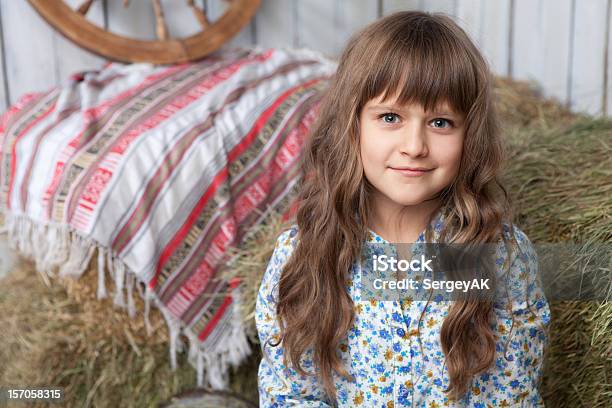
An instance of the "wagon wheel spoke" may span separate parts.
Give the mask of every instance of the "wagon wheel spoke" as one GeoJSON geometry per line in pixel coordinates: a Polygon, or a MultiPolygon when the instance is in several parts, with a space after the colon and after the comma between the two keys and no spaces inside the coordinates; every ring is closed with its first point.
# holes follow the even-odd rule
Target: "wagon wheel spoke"
{"type": "Polygon", "coordinates": [[[199,8],[195,5],[194,0],[187,0],[187,4],[191,9],[193,13],[198,21],[202,29],[206,29],[210,24],[205,10],[199,8]]]}
{"type": "Polygon", "coordinates": [[[157,37],[161,40],[168,40],[168,31],[163,10],[160,3],[160,0],[152,0],[154,10],[156,19],[156,29],[157,37]]]}
{"type": "Polygon", "coordinates": [[[90,8],[94,0],[86,0],[78,7],[77,11],[82,15],[86,15],[90,8]]]}

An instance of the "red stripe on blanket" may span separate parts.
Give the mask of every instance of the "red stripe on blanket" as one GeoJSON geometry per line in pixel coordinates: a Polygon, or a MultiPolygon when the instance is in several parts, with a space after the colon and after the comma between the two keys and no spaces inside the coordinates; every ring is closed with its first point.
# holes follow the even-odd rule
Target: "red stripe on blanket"
{"type": "Polygon", "coordinates": [[[26,167],[25,173],[21,182],[20,201],[23,211],[26,212],[28,201],[28,188],[31,184],[30,179],[32,172],[34,166],[40,153],[40,147],[48,134],[53,132],[56,127],[64,120],[78,110],[78,108],[70,108],[59,111],[54,122],[50,124],[41,132],[37,135],[28,164],[26,167]]]}
{"type": "MultiPolygon", "coordinates": [[[[173,106],[176,106],[177,110],[198,99],[207,91],[227,80],[242,67],[249,63],[258,62],[263,62],[272,56],[272,52],[267,53],[253,58],[247,58],[219,71],[208,77],[194,88],[186,95],[182,95],[172,102],[173,106]]],[[[154,201],[150,200],[144,205],[146,196],[142,195],[135,207],[138,211],[132,212],[128,220],[123,226],[112,242],[112,247],[119,255],[128,243],[130,238],[136,233],[148,215],[148,212],[154,201]],[[133,220],[136,216],[140,216],[137,220],[133,220]]],[[[180,157],[175,148],[169,151],[164,162],[171,163],[172,167],[168,168],[160,167],[155,174],[150,180],[144,191],[152,191],[151,195],[156,196],[160,190],[164,187],[165,182],[171,175],[175,167],[179,165],[183,155],[186,153],[186,149],[192,144],[193,140],[200,136],[200,132],[195,132],[196,129],[192,130],[187,143],[183,139],[178,142],[183,144],[184,150],[180,151],[180,157]],[[157,186],[154,191],[151,186],[156,182],[157,186]]]]}
{"type": "MultiPolygon", "coordinates": [[[[206,77],[186,92],[176,95],[168,104],[151,116],[131,129],[114,144],[110,151],[119,156],[123,155],[128,146],[144,132],[159,126],[159,124],[172,118],[174,114],[181,111],[210,90],[228,80],[242,67],[250,63],[262,62],[270,58],[274,52],[268,52],[254,57],[249,56],[223,68],[206,77]]],[[[72,222],[74,213],[79,207],[75,206],[75,201],[82,200],[81,193],[89,189],[98,193],[89,195],[96,201],[89,201],[95,207],[102,192],[110,181],[99,183],[92,179],[85,181],[85,175],[83,181],[76,187],[67,203],[66,211],[69,223],[76,228],[86,230],[93,212],[80,211],[82,216],[88,222],[77,224],[72,222]]],[[[131,223],[131,218],[111,244],[114,250],[120,253],[134,233],[141,227],[142,221],[137,225],[131,223]]],[[[94,172],[94,176],[97,171],[102,168],[114,172],[116,167],[106,160],[111,155],[106,155],[94,172]]],[[[139,211],[138,215],[143,215],[143,211],[139,211]]],[[[144,216],[149,215],[146,210],[144,216]]],[[[139,204],[136,208],[142,209],[139,204]]]]}
{"type": "Polygon", "coordinates": [[[83,136],[90,131],[92,124],[97,121],[107,113],[111,107],[117,106],[122,102],[137,95],[151,85],[159,81],[169,77],[178,72],[185,70],[190,65],[186,64],[173,66],[148,76],[144,80],[132,87],[121,92],[112,98],[104,101],[98,105],[84,110],[82,112],[84,123],[83,129],[69,142],[60,155],[55,167],[53,177],[48,185],[42,200],[44,210],[43,213],[49,220],[51,218],[52,204],[52,200],[59,186],[64,173],[63,169],[69,161],[77,156],[76,152],[85,146],[83,136]]]}
{"type": "MultiPolygon", "coordinates": [[[[266,197],[272,200],[283,192],[275,192],[273,185],[277,187],[280,180],[270,176],[281,174],[285,174],[288,180],[293,180],[295,176],[294,171],[297,165],[296,159],[299,155],[300,147],[311,122],[314,118],[314,112],[312,106],[295,128],[290,124],[291,118],[279,133],[284,133],[288,130],[287,125],[291,129],[279,149],[274,155],[275,158],[265,172],[256,180],[249,180],[250,187],[245,189],[237,196],[233,205],[234,211],[230,217],[226,216],[220,227],[222,231],[217,232],[211,242],[206,245],[206,254],[204,259],[181,286],[178,292],[165,302],[170,309],[185,322],[192,321],[194,314],[203,309],[214,311],[222,305],[217,303],[213,308],[210,304],[203,305],[200,295],[204,290],[211,294],[218,294],[222,288],[218,287],[212,287],[210,279],[214,271],[216,271],[222,257],[226,252],[225,247],[231,237],[234,237],[235,223],[249,224],[241,221],[245,217],[254,214],[254,209],[259,206],[266,197]],[[293,165],[292,169],[286,166],[293,165]],[[265,194],[259,194],[262,190],[265,194]],[[189,310],[189,315],[185,313],[189,310]]],[[[224,207],[219,207],[218,212],[226,213],[224,207]]],[[[298,110],[291,115],[303,116],[298,110]]],[[[211,321],[205,321],[203,327],[207,327],[211,321]]],[[[269,144],[275,144],[271,140],[269,144]]]]}
{"type": "MultiPolygon", "coordinates": [[[[284,139],[283,144],[270,139],[268,149],[273,145],[279,147],[274,154],[274,158],[264,172],[255,180],[248,180],[249,187],[243,188],[241,192],[236,191],[232,193],[235,197],[233,203],[225,203],[217,208],[216,213],[223,214],[220,219],[212,221],[209,225],[220,224],[221,231],[209,231],[205,233],[210,236],[214,234],[207,243],[202,242],[192,250],[205,253],[204,260],[200,259],[197,265],[182,265],[182,269],[189,272],[184,281],[179,283],[180,287],[179,291],[185,296],[185,291],[189,291],[188,299],[193,301],[209,286],[211,264],[215,272],[226,250],[226,244],[232,244],[241,238],[235,236],[236,223],[246,226],[254,221],[242,222],[246,217],[254,215],[256,210],[266,198],[273,201],[284,193],[275,190],[281,180],[274,177],[274,175],[283,175],[282,184],[294,179],[294,172],[297,165],[296,160],[299,154],[301,143],[314,117],[312,108],[305,114],[298,109],[291,114],[290,118],[278,132],[279,137],[284,139]],[[297,127],[291,122],[295,120],[294,115],[302,118],[297,127]],[[227,204],[232,206],[234,210],[227,210],[227,204]],[[227,215],[227,211],[234,211],[227,215]]],[[[193,304],[187,305],[182,304],[177,309],[178,315],[186,321],[191,320],[191,314],[186,316],[182,314],[191,309],[191,313],[205,306],[193,304]]],[[[251,172],[245,171],[241,176],[232,181],[232,185],[245,183],[244,177],[251,172]]],[[[179,305],[176,293],[165,300],[168,304],[179,305]]],[[[263,161],[272,153],[265,148],[257,159],[263,161]]],[[[309,95],[305,93],[299,105],[308,104],[309,95]]],[[[170,290],[170,286],[166,286],[160,294],[163,300],[163,291],[170,290]]],[[[308,85],[301,89],[310,89],[308,85]]],[[[280,108],[276,108],[275,116],[280,108]]],[[[176,282],[170,285],[176,287],[176,282]]],[[[235,161],[242,160],[238,157],[235,161]]],[[[287,103],[288,97],[283,103],[287,103]]],[[[251,164],[256,165],[256,161],[251,164]]],[[[313,83],[318,81],[309,81],[313,83]]]]}
{"type": "Polygon", "coordinates": [[[259,119],[252,130],[247,135],[228,155],[228,162],[235,161],[236,157],[243,153],[244,151],[257,135],[269,117],[284,100],[298,88],[303,87],[305,88],[321,80],[319,77],[292,88],[285,92],[259,119]]]}
{"type": "Polygon", "coordinates": [[[20,134],[16,137],[14,142],[11,147],[11,157],[10,170],[11,172],[9,181],[9,185],[7,195],[7,209],[11,209],[11,196],[13,188],[15,178],[16,160],[16,148],[17,144],[22,137],[35,125],[51,114],[55,109],[57,104],[57,100],[55,100],[49,109],[48,109],[24,128],[20,134]]]}
{"type": "Polygon", "coordinates": [[[156,270],[155,275],[148,285],[153,289],[156,285],[159,273],[171,255],[174,250],[185,237],[191,226],[195,221],[208,200],[215,192],[219,186],[227,176],[228,168],[224,168],[214,178],[210,186],[205,193],[200,199],[194,209],[189,215],[185,222],[162,252],[156,270]]]}
{"type": "MultiPolygon", "coordinates": [[[[15,118],[18,113],[26,111],[26,107],[30,107],[29,105],[33,102],[37,102],[48,94],[48,92],[44,93],[29,93],[25,94],[15,103],[8,108],[0,117],[0,135],[3,136],[5,132],[5,129],[11,125],[11,120],[15,118]]],[[[3,143],[0,138],[0,155],[2,152],[1,148],[3,143]]]]}
{"type": "MultiPolygon", "coordinates": [[[[224,181],[228,174],[227,168],[223,168],[215,177],[211,185],[198,202],[184,223],[161,253],[154,277],[149,284],[151,288],[155,287],[161,270],[177,247],[185,238],[191,227],[206,204],[208,200],[216,191],[220,184],[224,181]]],[[[308,86],[321,80],[317,78],[289,89],[282,94],[259,118],[243,140],[228,153],[228,162],[231,162],[247,148],[277,109],[280,104],[299,88],[308,86]]]]}
{"type": "MultiPolygon", "coordinates": [[[[217,325],[227,309],[232,304],[232,298],[228,295],[208,323],[205,326],[203,330],[199,333],[198,338],[202,341],[206,339],[217,325]]],[[[301,121],[300,126],[304,137],[307,133],[315,119],[320,105],[320,100],[308,110],[301,121]]],[[[298,131],[295,128],[287,137],[285,144],[289,154],[295,157],[299,152],[300,141],[296,140],[298,131]]],[[[283,222],[294,217],[298,207],[298,201],[294,200],[287,210],[282,213],[283,222]]],[[[228,283],[231,288],[237,287],[240,283],[240,278],[233,278],[228,283]]],[[[261,179],[252,184],[257,185],[267,176],[263,175],[261,179]]],[[[183,292],[188,285],[184,285],[179,292],[183,292]]],[[[184,312],[188,305],[180,309],[184,312]]],[[[256,201],[254,205],[259,204],[256,201]]]]}
{"type": "MultiPolygon", "coordinates": [[[[202,331],[198,335],[198,339],[201,341],[205,340],[212,331],[216,326],[219,321],[224,314],[228,306],[233,302],[233,298],[231,295],[227,295],[224,299],[222,304],[202,331]]],[[[229,284],[232,289],[236,288],[240,282],[238,278],[236,278],[229,281],[229,284]]]]}

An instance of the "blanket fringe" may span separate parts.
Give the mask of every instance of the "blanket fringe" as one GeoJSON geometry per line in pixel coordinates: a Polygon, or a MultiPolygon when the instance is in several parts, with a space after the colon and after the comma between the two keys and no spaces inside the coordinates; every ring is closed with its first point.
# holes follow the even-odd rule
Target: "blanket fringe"
{"type": "Polygon", "coordinates": [[[0,235],[9,233],[8,232],[8,229],[6,225],[5,216],[6,210],[0,203],[0,219],[2,219],[2,225],[0,225],[0,235]]]}
{"type": "Polygon", "coordinates": [[[107,297],[107,293],[105,283],[105,268],[106,254],[107,250],[102,247],[98,247],[98,282],[97,295],[97,299],[103,299],[107,297]]]}
{"type": "Polygon", "coordinates": [[[61,265],[59,272],[60,277],[70,276],[74,278],[80,277],[87,270],[96,247],[91,241],[83,238],[75,233],[71,233],[71,243],[67,262],[61,265]]]}
{"type": "Polygon", "coordinates": [[[148,337],[154,332],[149,319],[150,305],[152,301],[163,315],[169,329],[169,354],[170,364],[173,371],[177,369],[177,352],[183,352],[186,346],[181,339],[181,333],[189,340],[188,360],[197,372],[197,386],[221,390],[229,389],[229,366],[238,367],[252,352],[249,344],[245,326],[239,316],[242,297],[238,287],[232,290],[232,302],[230,330],[226,331],[221,337],[217,336],[214,344],[202,343],[195,332],[173,316],[146,282],[142,282],[136,274],[107,248],[90,239],[83,237],[62,224],[37,222],[22,214],[16,214],[0,209],[5,217],[5,225],[0,229],[0,233],[7,233],[8,246],[35,261],[36,268],[46,283],[50,287],[50,278],[59,277],[70,276],[78,279],[88,269],[95,251],[98,250],[97,267],[98,278],[97,299],[103,299],[108,296],[105,281],[108,272],[115,287],[113,303],[119,307],[126,309],[129,316],[134,319],[136,311],[133,295],[134,285],[144,302],[144,323],[148,337]]]}
{"type": "Polygon", "coordinates": [[[155,298],[155,295],[152,289],[147,285],[146,284],[145,295],[145,308],[144,317],[145,327],[147,332],[147,336],[150,336],[152,333],[152,327],[149,318],[150,305],[151,301],[155,298]]]}
{"type": "Polygon", "coordinates": [[[126,308],[126,305],[123,292],[125,275],[125,264],[113,256],[113,269],[115,272],[115,289],[114,304],[122,308],[126,308]]]}
{"type": "Polygon", "coordinates": [[[128,314],[132,319],[134,318],[136,313],[135,309],[135,305],[133,297],[133,288],[135,281],[135,274],[131,273],[126,275],[126,282],[128,298],[127,300],[128,302],[127,306],[128,310],[128,314]]]}
{"type": "Polygon", "coordinates": [[[236,367],[252,352],[248,340],[242,319],[238,318],[240,310],[240,305],[243,297],[238,287],[232,290],[232,309],[231,330],[225,334],[222,338],[219,338],[215,344],[208,347],[200,347],[200,342],[195,333],[190,329],[185,330],[185,334],[189,339],[190,349],[188,354],[188,358],[191,364],[195,366],[197,370],[197,384],[200,388],[204,383],[204,370],[206,373],[206,381],[214,389],[227,389],[229,386],[229,365],[236,367]]]}

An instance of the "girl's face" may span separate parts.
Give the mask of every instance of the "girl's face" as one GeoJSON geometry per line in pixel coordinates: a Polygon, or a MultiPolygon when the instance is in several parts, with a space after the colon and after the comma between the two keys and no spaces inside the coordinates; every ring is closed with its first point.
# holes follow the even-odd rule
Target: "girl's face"
{"type": "Polygon", "coordinates": [[[453,181],[458,172],[462,151],[464,135],[464,118],[451,110],[449,104],[443,103],[431,112],[425,112],[420,104],[399,106],[388,101],[383,103],[379,97],[369,101],[360,112],[360,136],[361,156],[366,178],[377,190],[375,200],[381,199],[390,204],[401,207],[418,205],[434,196],[453,181]],[[400,170],[402,169],[421,169],[421,171],[400,170]]]}

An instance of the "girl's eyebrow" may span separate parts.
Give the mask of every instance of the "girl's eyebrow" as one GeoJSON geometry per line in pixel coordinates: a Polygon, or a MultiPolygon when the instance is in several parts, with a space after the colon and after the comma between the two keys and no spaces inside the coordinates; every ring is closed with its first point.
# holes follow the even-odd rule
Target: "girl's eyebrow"
{"type": "MultiPolygon", "coordinates": [[[[380,110],[391,110],[404,111],[401,107],[393,105],[372,105],[365,109],[369,111],[380,110]]],[[[445,115],[452,116],[456,115],[453,111],[449,110],[441,109],[437,109],[430,112],[431,114],[440,115],[445,115]]]]}

